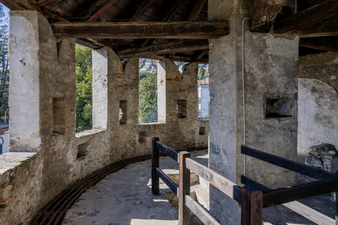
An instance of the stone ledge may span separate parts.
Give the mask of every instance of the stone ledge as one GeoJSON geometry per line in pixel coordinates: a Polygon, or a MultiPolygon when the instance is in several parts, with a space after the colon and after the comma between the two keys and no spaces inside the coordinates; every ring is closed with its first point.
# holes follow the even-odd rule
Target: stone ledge
{"type": "Polygon", "coordinates": [[[10,152],[0,155],[0,176],[2,175],[9,170],[14,168],[18,166],[23,162],[33,157],[39,153],[37,152],[10,152]]]}
{"type": "Polygon", "coordinates": [[[106,131],[108,129],[92,129],[90,130],[86,130],[82,132],[78,133],[75,134],[75,137],[78,138],[79,138],[95,134],[106,131]]]}
{"type": "Polygon", "coordinates": [[[144,126],[159,125],[166,125],[166,123],[164,122],[154,122],[152,123],[141,123],[137,124],[140,126],[144,126]]]}

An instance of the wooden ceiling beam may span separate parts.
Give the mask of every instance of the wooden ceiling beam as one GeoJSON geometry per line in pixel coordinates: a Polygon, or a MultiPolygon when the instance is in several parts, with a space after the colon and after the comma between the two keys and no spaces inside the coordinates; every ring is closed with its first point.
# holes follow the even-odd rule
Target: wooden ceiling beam
{"type": "Polygon", "coordinates": [[[333,36],[338,36],[338,19],[336,20],[332,20],[321,22],[322,23],[313,24],[306,26],[295,31],[293,33],[300,36],[302,38],[316,37],[333,36]]]}
{"type": "Polygon", "coordinates": [[[75,38],[87,38],[110,39],[137,39],[154,38],[177,39],[206,39],[217,38],[228,35],[230,30],[228,22],[215,22],[210,21],[206,22],[119,22],[121,23],[113,22],[101,22],[83,23],[79,22],[67,23],[53,23],[52,26],[54,33],[56,37],[75,38]]]}
{"type": "MultiPolygon", "coordinates": [[[[177,0],[168,8],[170,9],[166,11],[161,13],[160,16],[161,18],[163,14],[164,15],[163,18],[164,21],[168,21],[169,22],[175,14],[178,8],[178,6],[181,0],[177,0]]],[[[142,47],[146,46],[148,43],[155,44],[157,40],[146,39],[141,46],[142,47]]]]}
{"type": "Polygon", "coordinates": [[[154,0],[143,0],[139,6],[138,7],[136,11],[129,21],[135,21],[148,9],[150,5],[153,1],[154,0]]]}
{"type": "Polygon", "coordinates": [[[293,32],[298,30],[306,26],[317,23],[323,22],[323,21],[337,18],[338,14],[338,0],[327,0],[322,3],[301,11],[293,15],[275,23],[274,26],[274,32],[279,34],[289,32],[293,32]]]}
{"type": "Polygon", "coordinates": [[[26,8],[18,3],[12,0],[0,0],[1,3],[11,10],[25,10],[26,8]]]}
{"type": "Polygon", "coordinates": [[[200,13],[203,7],[207,0],[197,0],[197,1],[189,15],[187,19],[187,21],[195,21],[198,17],[198,16],[200,13]]]}
{"type": "Polygon", "coordinates": [[[208,58],[201,58],[201,59],[189,57],[181,56],[169,56],[168,58],[173,61],[182,62],[194,62],[206,64],[208,63],[208,58]]]}
{"type": "Polygon", "coordinates": [[[38,6],[41,7],[53,1],[54,0],[39,0],[37,3],[38,6]]]}
{"type": "Polygon", "coordinates": [[[338,52],[338,41],[335,39],[328,38],[324,38],[320,37],[321,38],[301,38],[299,44],[299,46],[324,51],[338,52]]]}
{"type": "Polygon", "coordinates": [[[43,14],[48,20],[50,22],[67,22],[69,21],[64,18],[56,14],[45,9],[44,8],[43,14]]]}
{"type": "Polygon", "coordinates": [[[126,49],[118,51],[118,56],[128,58],[128,57],[139,56],[153,55],[162,54],[168,54],[178,52],[186,52],[200,50],[204,50],[209,48],[208,40],[183,40],[179,41],[174,41],[161,44],[157,44],[151,45],[145,47],[137,48],[126,49]]]}
{"type": "Polygon", "coordinates": [[[85,22],[85,21],[89,22],[93,22],[94,21],[104,12],[118,0],[96,0],[88,7],[79,14],[76,16],[80,18],[79,19],[78,21],[85,22]]]}
{"type": "Polygon", "coordinates": [[[0,0],[0,2],[10,9],[13,10],[35,10],[41,12],[40,8],[38,7],[36,2],[33,0],[0,0]]]}

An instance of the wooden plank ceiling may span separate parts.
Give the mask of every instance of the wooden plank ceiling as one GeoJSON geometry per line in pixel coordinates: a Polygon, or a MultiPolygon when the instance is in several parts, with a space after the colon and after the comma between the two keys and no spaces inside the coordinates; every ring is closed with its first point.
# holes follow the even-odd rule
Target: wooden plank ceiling
{"type": "MultiPolygon", "coordinates": [[[[78,43],[95,49],[108,46],[115,50],[121,58],[135,56],[161,59],[168,58],[178,61],[199,62],[204,63],[208,62],[208,38],[223,36],[229,34],[229,25],[227,21],[207,22],[208,0],[0,0],[5,5],[11,9],[18,10],[36,10],[44,14],[52,25],[55,35],[61,37],[76,37],[78,43]],[[104,33],[105,29],[114,32],[110,32],[104,33]]],[[[293,33],[301,36],[300,45],[300,52],[306,48],[306,54],[316,53],[320,51],[338,51],[337,41],[338,29],[338,0],[307,0],[299,1],[297,6],[298,12],[294,13],[294,6],[290,5],[290,1],[278,0],[253,0],[251,23],[251,30],[255,32],[271,32],[272,26],[275,33],[293,33]]]]}

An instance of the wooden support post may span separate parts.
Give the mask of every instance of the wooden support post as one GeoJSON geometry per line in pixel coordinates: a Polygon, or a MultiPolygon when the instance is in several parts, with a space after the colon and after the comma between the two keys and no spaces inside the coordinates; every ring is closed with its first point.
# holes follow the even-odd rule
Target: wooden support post
{"type": "Polygon", "coordinates": [[[253,187],[249,186],[243,186],[241,192],[242,197],[241,210],[241,225],[262,225],[262,220],[263,200],[263,194],[261,190],[255,189],[253,187]]]}
{"type": "Polygon", "coordinates": [[[153,137],[152,140],[152,172],[151,170],[152,178],[152,191],[153,195],[159,195],[159,178],[157,174],[156,173],[156,168],[160,167],[159,166],[159,151],[156,147],[156,142],[160,140],[159,139],[158,137],[153,137]]]}
{"type": "Polygon", "coordinates": [[[190,170],[187,169],[186,164],[186,158],[190,158],[190,153],[184,151],[179,153],[179,225],[189,225],[190,223],[190,211],[185,202],[185,196],[188,195],[190,196],[190,170]]]}

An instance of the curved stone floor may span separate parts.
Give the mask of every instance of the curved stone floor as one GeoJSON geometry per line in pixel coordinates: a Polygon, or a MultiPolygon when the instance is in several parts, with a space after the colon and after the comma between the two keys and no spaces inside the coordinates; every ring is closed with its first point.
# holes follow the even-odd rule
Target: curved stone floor
{"type": "MultiPolygon", "coordinates": [[[[178,211],[161,195],[157,196],[153,196],[151,192],[151,160],[141,162],[132,164],[115,173],[109,175],[85,192],[68,211],[62,224],[73,225],[137,225],[153,225],[158,224],[165,225],[178,224],[178,211]]],[[[166,174],[178,174],[178,163],[168,157],[160,157],[160,167],[166,174]]],[[[197,151],[191,153],[191,158],[205,165],[208,164],[207,151],[197,151]]],[[[160,185],[161,194],[171,192],[162,181],[160,185]]]]}

